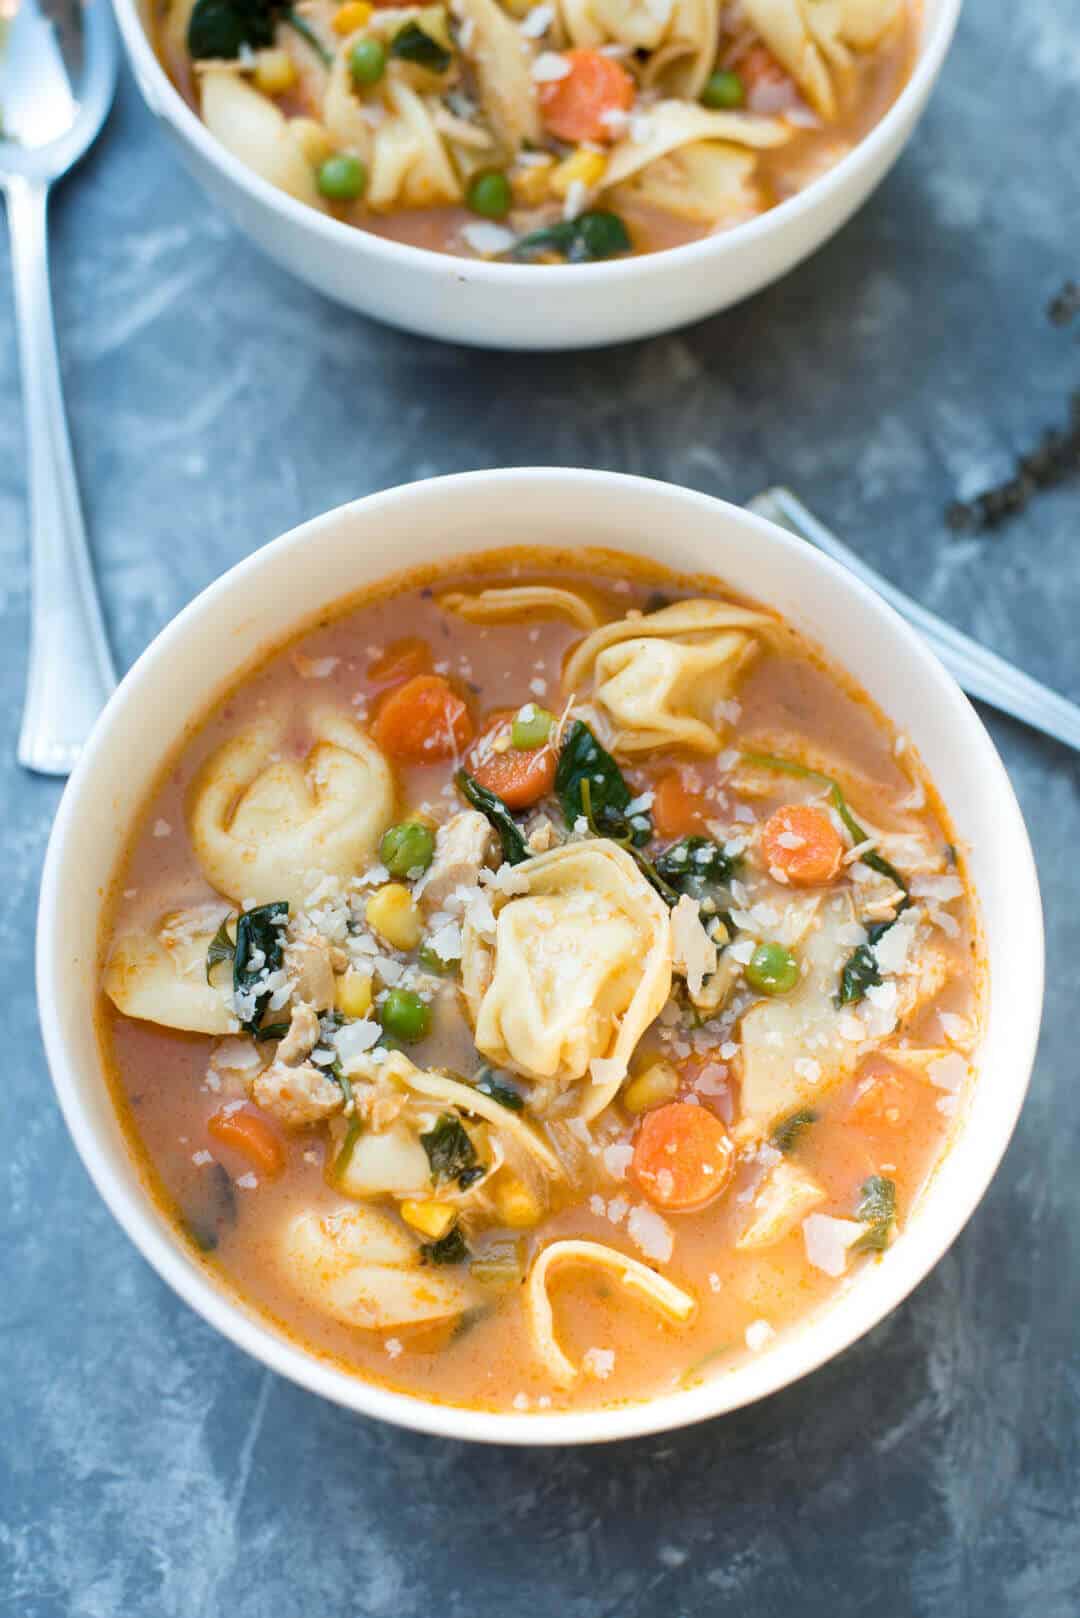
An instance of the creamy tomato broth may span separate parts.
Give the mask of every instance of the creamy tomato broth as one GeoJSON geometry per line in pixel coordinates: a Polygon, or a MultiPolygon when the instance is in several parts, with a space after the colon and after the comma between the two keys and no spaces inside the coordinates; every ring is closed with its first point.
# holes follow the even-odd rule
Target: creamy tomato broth
{"type": "Polygon", "coordinates": [[[263,177],[316,209],[402,242],[469,257],[575,262],[672,247],[739,224],[803,188],[851,149],[888,110],[911,73],[919,18],[915,0],[686,0],[456,0],[424,6],[372,6],[365,0],[304,0],[292,9],[261,0],[170,0],[155,17],[160,54],[175,83],[222,143],[263,177]]]}
{"type": "Polygon", "coordinates": [[[118,1103],[156,1195],[208,1269],[291,1336],[363,1376],[432,1399],[491,1409],[586,1408],[687,1386],[760,1352],[902,1240],[908,1213],[943,1150],[968,1079],[980,1019],[976,939],[962,862],[918,761],[875,710],[775,616],[619,558],[519,555],[383,591],[328,618],[237,684],[178,753],[148,804],[116,882],[103,944],[103,1040],[118,1103]]]}

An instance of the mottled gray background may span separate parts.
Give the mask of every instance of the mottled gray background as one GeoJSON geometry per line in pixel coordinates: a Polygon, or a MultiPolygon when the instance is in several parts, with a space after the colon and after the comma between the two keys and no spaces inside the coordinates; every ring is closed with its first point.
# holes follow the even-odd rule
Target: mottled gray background
{"type": "MultiPolygon", "coordinates": [[[[1040,1065],[1015,1139],[990,1195],[950,1254],[899,1313],[832,1365],[763,1405],[691,1432],[596,1451],[496,1452],[406,1435],[342,1413],[259,1369],[180,1305],[137,1255],[93,1193],[55,1109],[39,1041],[31,967],[38,872],[59,787],[13,769],[27,630],[26,512],[7,258],[0,259],[0,718],[3,1005],[0,1356],[0,1612],[29,1618],[670,1618],[879,1615],[883,1618],[1073,1618],[1080,1608],[1077,1382],[1078,1233],[1076,971],[1080,952],[1077,761],[1062,749],[988,713],[1033,832],[1047,910],[1050,978],[1040,1065]]],[[[101,145],[55,200],[56,296],[74,437],[110,629],[123,666],[184,602],[232,562],[295,522],[359,494],[420,475],[504,463],[579,463],[647,473],[739,499],[784,478],[911,593],[1046,680],[1080,698],[1080,485],[1044,498],[998,537],[955,539],[942,524],[944,502],[1001,475],[1080,381],[1080,338],[1050,328],[1043,306],[1078,261],[1080,17],[1070,0],[978,0],[970,5],[941,84],[913,146],[862,214],[804,268],[745,306],[674,337],[579,356],[503,357],[444,347],[382,329],[324,303],[258,257],[183,174],[126,80],[101,145]]]]}

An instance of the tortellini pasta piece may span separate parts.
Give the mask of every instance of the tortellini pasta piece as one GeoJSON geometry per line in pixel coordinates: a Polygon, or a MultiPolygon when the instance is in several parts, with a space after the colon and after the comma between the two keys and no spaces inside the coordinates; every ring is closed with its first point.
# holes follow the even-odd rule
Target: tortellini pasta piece
{"type": "Polygon", "coordinates": [[[744,14],[823,119],[834,119],[838,109],[838,98],[849,82],[852,69],[851,51],[866,51],[874,48],[895,23],[900,13],[900,0],[741,0],[744,14]]]}
{"type": "Polygon", "coordinates": [[[617,1278],[627,1291],[672,1321],[685,1324],[695,1312],[697,1302],[693,1296],[637,1260],[605,1244],[586,1240],[561,1240],[549,1244],[535,1260],[528,1278],[526,1300],[534,1346],[546,1370],[557,1384],[564,1387],[571,1385],[580,1372],[560,1346],[555,1336],[553,1312],[548,1287],[552,1270],[569,1265],[598,1269],[617,1278]]]}
{"type": "Polygon", "coordinates": [[[265,180],[307,205],[326,212],[326,205],[317,188],[314,172],[287,120],[277,106],[257,90],[232,67],[216,65],[199,76],[201,115],[208,129],[230,153],[265,180]]]}
{"type": "Polygon", "coordinates": [[[719,0],[559,0],[560,20],[571,45],[597,48],[609,43],[652,53],[645,71],[646,84],[671,95],[697,98],[707,79],[715,57],[719,27],[719,0]]]}
{"type": "Polygon", "coordinates": [[[378,748],[352,720],[330,708],[312,711],[306,727],[314,742],[303,761],[281,751],[285,727],[282,718],[256,723],[224,744],[204,764],[192,786],[187,809],[193,850],[211,885],[238,903],[266,903],[284,899],[298,909],[321,877],[349,878],[365,869],[394,813],[393,775],[378,748]]]}
{"type": "Polygon", "coordinates": [[[330,1213],[302,1212],[286,1222],[280,1238],[279,1262],[288,1282],[311,1306],[352,1327],[381,1330],[453,1318],[477,1303],[476,1290],[462,1274],[421,1264],[418,1244],[390,1217],[366,1205],[349,1205],[330,1213]]]}
{"type": "Polygon", "coordinates": [[[124,1015],[184,1031],[219,1036],[237,1031],[239,1022],[230,1009],[225,991],[206,982],[207,949],[221,919],[221,910],[212,915],[205,907],[202,911],[165,915],[153,930],[123,934],[113,946],[104,975],[104,992],[124,1015]]]}
{"type": "Polygon", "coordinates": [[[761,188],[755,181],[756,159],[753,154],[728,142],[697,140],[650,163],[613,191],[611,201],[619,209],[642,205],[700,225],[729,226],[760,213],[764,201],[761,188]]]}
{"type": "Polygon", "coordinates": [[[595,611],[585,598],[573,591],[546,585],[523,585],[484,589],[474,594],[450,592],[440,598],[439,605],[471,622],[510,622],[524,614],[543,615],[550,614],[565,617],[583,629],[590,630],[597,626],[598,620],[595,611]]]}
{"type": "Polygon", "coordinates": [[[636,1044],[668,998],[672,974],[672,941],[667,909],[626,852],[608,840],[598,839],[554,849],[515,866],[515,893],[498,900],[494,939],[481,936],[467,917],[463,938],[463,989],[475,1024],[475,1045],[490,1060],[535,1081],[553,1081],[563,1088],[586,1079],[579,1112],[586,1121],[600,1113],[616,1093],[636,1044]]]}
{"type": "Polygon", "coordinates": [[[667,100],[658,102],[635,119],[631,131],[613,147],[604,178],[605,189],[621,185],[662,158],[682,148],[702,142],[720,142],[750,149],[766,149],[783,144],[792,137],[790,128],[781,121],[738,112],[713,111],[685,101],[667,100]]]}
{"type": "Polygon", "coordinates": [[[758,650],[762,636],[775,631],[775,621],[763,614],[706,599],[675,603],[646,616],[631,616],[607,625],[587,637],[572,653],[564,671],[564,686],[576,692],[589,677],[593,679],[592,701],[614,725],[613,750],[632,754],[677,744],[708,754],[720,749],[724,722],[720,706],[730,699],[737,679],[758,650]]]}
{"type": "Polygon", "coordinates": [[[411,207],[420,208],[460,202],[463,188],[434,121],[438,103],[421,95],[402,81],[388,81],[385,93],[386,116],[374,127],[370,149],[370,174],[365,199],[368,206],[377,211],[411,207]]]}
{"type": "Polygon", "coordinates": [[[824,1188],[798,1165],[782,1158],[770,1171],[754,1196],[749,1220],[736,1241],[736,1249],[745,1250],[771,1246],[782,1240],[805,1216],[827,1198],[824,1188]]]}
{"type": "Polygon", "coordinates": [[[543,136],[535,83],[531,77],[532,48],[516,24],[494,0],[452,0],[451,10],[460,27],[459,41],[473,72],[484,118],[509,155],[528,145],[539,145],[543,136]]]}

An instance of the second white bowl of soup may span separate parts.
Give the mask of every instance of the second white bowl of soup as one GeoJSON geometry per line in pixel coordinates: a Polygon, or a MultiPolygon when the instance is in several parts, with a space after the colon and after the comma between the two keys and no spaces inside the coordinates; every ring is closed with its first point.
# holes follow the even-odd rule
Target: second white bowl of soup
{"type": "Polygon", "coordinates": [[[550,471],[471,474],[379,495],[306,525],[235,568],[166,629],[121,686],[65,796],[47,859],[38,942],[43,1024],[56,1083],[73,1134],[110,1206],[161,1273],[222,1331],[277,1369],[348,1406],[433,1432],[527,1443],[612,1438],[734,1409],[812,1368],[880,1319],[937,1260],[980,1198],[1009,1136],[1030,1072],[1041,999],[1041,918],[1029,847],[1009,784],[982,727],[950,678],[890,610],[818,553],[743,512],[689,492],[612,475],[550,471]],[[386,555],[412,571],[382,576],[386,555]]]}
{"type": "Polygon", "coordinates": [[[843,223],[884,175],[914,129],[944,60],[960,0],[847,0],[825,7],[812,0],[681,0],[648,8],[607,0],[588,5],[510,0],[455,0],[426,7],[372,7],[363,0],[312,0],[300,10],[211,0],[175,0],[159,15],[143,0],[115,0],[120,25],[142,92],[209,193],[281,264],[333,298],[410,330],[478,345],[536,349],[594,345],[651,334],[722,309],[789,270],[843,223]]]}

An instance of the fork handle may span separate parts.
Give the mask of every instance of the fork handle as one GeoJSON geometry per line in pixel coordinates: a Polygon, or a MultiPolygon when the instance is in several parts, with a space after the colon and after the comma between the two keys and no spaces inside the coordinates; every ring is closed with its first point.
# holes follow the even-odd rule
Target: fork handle
{"type": "Polygon", "coordinates": [[[93,578],[64,409],[48,277],[47,240],[47,185],[15,175],[4,182],[11,241],[16,318],[28,451],[31,563],[31,625],[28,681],[17,758],[25,768],[49,775],[68,775],[116,680],[93,578]]]}

